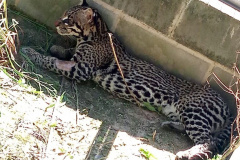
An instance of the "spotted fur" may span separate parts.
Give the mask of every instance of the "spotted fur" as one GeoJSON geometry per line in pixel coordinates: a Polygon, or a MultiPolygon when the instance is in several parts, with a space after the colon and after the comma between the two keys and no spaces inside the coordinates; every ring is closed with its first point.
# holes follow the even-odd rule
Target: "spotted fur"
{"type": "MultiPolygon", "coordinates": [[[[162,113],[169,117],[172,121],[163,123],[162,126],[167,126],[181,130],[185,130],[188,136],[193,140],[196,145],[188,150],[177,153],[176,159],[205,159],[210,158],[219,151],[225,142],[229,142],[230,128],[230,115],[227,107],[220,95],[210,88],[197,85],[169,74],[151,64],[133,57],[126,52],[124,48],[116,38],[112,36],[113,43],[119,62],[124,74],[126,83],[138,102],[143,106],[145,102],[151,104],[158,111],[160,106],[162,113]]],[[[79,5],[70,9],[64,14],[62,18],[55,23],[57,30],[60,35],[71,35],[77,37],[77,43],[75,51],[70,61],[61,61],[55,57],[45,56],[38,53],[30,48],[23,48],[22,52],[26,53],[36,64],[72,79],[79,81],[92,80],[113,94],[135,103],[136,102],[132,95],[127,88],[121,75],[113,55],[113,51],[111,47],[109,36],[109,30],[99,14],[97,10],[85,5],[79,5]],[[63,63],[70,66],[59,66],[63,63]]]]}

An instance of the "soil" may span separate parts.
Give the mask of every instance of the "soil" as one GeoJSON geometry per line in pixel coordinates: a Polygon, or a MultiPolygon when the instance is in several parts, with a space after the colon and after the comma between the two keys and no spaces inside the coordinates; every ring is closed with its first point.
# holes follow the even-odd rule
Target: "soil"
{"type": "MultiPolygon", "coordinates": [[[[35,66],[28,65],[23,57],[19,63],[24,68],[34,72],[41,81],[41,85],[32,80],[28,80],[20,85],[12,80],[1,71],[0,74],[0,111],[1,115],[0,120],[0,159],[73,159],[80,160],[87,159],[94,160],[107,159],[111,160],[120,159],[129,159],[133,160],[148,159],[170,160],[175,158],[174,154],[179,151],[189,149],[193,144],[189,138],[184,134],[176,132],[170,129],[161,127],[161,123],[168,120],[165,116],[141,108],[117,97],[105,91],[96,84],[90,81],[77,84],[73,81],[56,74],[35,66]],[[142,149],[147,152],[150,157],[146,157],[140,151],[142,149]],[[56,92],[49,90],[53,88],[56,92]]],[[[67,47],[71,47],[75,45],[74,40],[68,37],[60,37],[55,32],[28,18],[16,11],[9,10],[9,19],[16,19],[19,23],[19,38],[22,46],[31,46],[43,54],[47,54],[49,47],[55,44],[67,47]]]]}

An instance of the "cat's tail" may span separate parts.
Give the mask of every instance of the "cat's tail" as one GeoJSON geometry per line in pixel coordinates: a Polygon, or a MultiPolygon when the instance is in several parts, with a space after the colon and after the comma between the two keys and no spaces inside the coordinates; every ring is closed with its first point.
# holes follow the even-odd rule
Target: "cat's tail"
{"type": "Polygon", "coordinates": [[[217,153],[222,153],[225,149],[230,143],[231,137],[231,133],[233,121],[234,120],[233,116],[229,116],[227,120],[224,127],[221,131],[218,132],[213,135],[215,143],[216,143],[216,149],[217,153]]]}

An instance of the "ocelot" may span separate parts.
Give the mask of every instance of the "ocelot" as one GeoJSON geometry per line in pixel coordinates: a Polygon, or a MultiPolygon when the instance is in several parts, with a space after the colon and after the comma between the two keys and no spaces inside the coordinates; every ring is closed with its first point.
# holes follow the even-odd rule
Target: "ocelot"
{"type": "Polygon", "coordinates": [[[185,131],[188,136],[194,141],[195,146],[185,151],[181,151],[176,154],[176,159],[182,160],[187,159],[195,160],[196,159],[205,159],[213,157],[213,155],[221,151],[222,147],[229,142],[230,134],[230,114],[227,106],[222,99],[219,94],[209,87],[205,88],[199,85],[181,79],[169,74],[153,65],[141,60],[135,58],[128,54],[118,40],[112,35],[113,49],[111,46],[109,30],[105,23],[96,9],[89,7],[85,1],[82,5],[75,6],[65,12],[62,18],[55,22],[57,32],[61,35],[71,35],[77,37],[77,44],[73,54],[71,60],[61,60],[57,58],[49,56],[45,56],[28,47],[22,48],[22,52],[26,54],[36,64],[42,67],[63,75],[71,79],[79,81],[93,80],[105,89],[113,94],[130,101],[144,106],[144,103],[148,103],[157,110],[161,107],[161,112],[171,119],[171,121],[162,123],[162,126],[167,126],[185,131]],[[125,79],[125,81],[121,75],[113,53],[114,48],[125,79]]]}

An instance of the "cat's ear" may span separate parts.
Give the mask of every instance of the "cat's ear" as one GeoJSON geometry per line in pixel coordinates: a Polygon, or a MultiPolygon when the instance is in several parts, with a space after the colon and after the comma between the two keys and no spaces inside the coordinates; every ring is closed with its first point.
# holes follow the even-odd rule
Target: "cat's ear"
{"type": "Polygon", "coordinates": [[[87,2],[85,1],[87,0],[83,0],[82,5],[83,6],[88,6],[87,2]]]}
{"type": "Polygon", "coordinates": [[[83,10],[79,10],[79,11],[75,13],[74,17],[74,21],[77,22],[79,22],[79,26],[80,25],[84,26],[89,24],[93,22],[93,14],[94,14],[92,9],[91,8],[87,8],[83,10]]]}
{"type": "Polygon", "coordinates": [[[94,17],[94,13],[92,9],[90,8],[89,8],[85,10],[84,9],[82,19],[85,23],[85,24],[90,23],[92,22],[94,17]]]}

